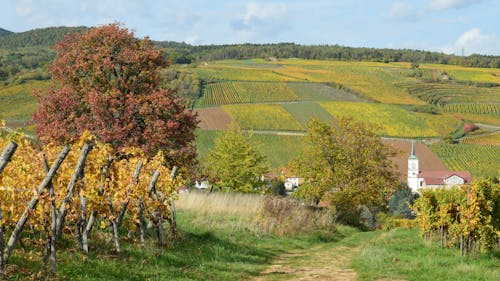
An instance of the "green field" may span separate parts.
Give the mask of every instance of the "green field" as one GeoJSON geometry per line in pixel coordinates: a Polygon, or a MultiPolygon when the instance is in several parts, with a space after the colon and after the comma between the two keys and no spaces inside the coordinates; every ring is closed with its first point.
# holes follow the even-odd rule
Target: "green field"
{"type": "Polygon", "coordinates": [[[34,89],[47,89],[49,82],[47,81],[30,81],[22,84],[9,86],[0,87],[0,119],[4,119],[7,121],[7,125],[14,122],[14,123],[25,122],[31,119],[32,113],[36,110],[37,102],[36,98],[32,93],[34,89]]]}
{"type": "MultiPolygon", "coordinates": [[[[256,147],[266,158],[273,170],[288,165],[289,161],[296,157],[303,145],[304,137],[298,136],[277,135],[257,134],[253,133],[251,136],[250,140],[256,147]]],[[[203,160],[213,147],[215,138],[222,133],[220,131],[204,130],[197,130],[196,132],[197,138],[196,143],[198,151],[198,157],[201,161],[203,165],[203,160]]]]}
{"type": "Polygon", "coordinates": [[[333,119],[332,115],[316,102],[303,102],[301,103],[294,103],[282,104],[283,107],[305,128],[308,122],[313,118],[315,118],[325,122],[331,123],[333,119]]]}
{"type": "Polygon", "coordinates": [[[449,144],[440,143],[429,145],[429,146],[439,157],[450,170],[469,170],[474,177],[496,177],[500,176],[500,146],[486,145],[460,144],[449,144]]]}

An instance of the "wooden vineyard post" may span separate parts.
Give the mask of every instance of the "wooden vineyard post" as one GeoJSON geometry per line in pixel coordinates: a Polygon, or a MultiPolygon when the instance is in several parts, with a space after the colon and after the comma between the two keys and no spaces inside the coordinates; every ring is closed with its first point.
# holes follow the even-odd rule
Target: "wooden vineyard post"
{"type": "MultiPolygon", "coordinates": [[[[16,150],[18,146],[16,142],[10,142],[4,149],[1,154],[0,157],[0,173],[3,171],[6,166],[10,161],[16,150]]],[[[4,234],[4,229],[2,209],[1,204],[3,202],[0,202],[0,274],[2,274],[4,270],[5,264],[4,251],[5,247],[4,234]]]]}
{"type": "MultiPolygon", "coordinates": [[[[47,247],[48,251],[46,257],[44,258],[44,262],[47,262],[49,259],[51,263],[52,270],[56,271],[56,239],[55,234],[56,236],[57,216],[57,211],[55,199],[55,194],[52,182],[49,182],[49,194],[51,202],[51,230],[50,228],[51,235],[48,235],[48,243],[47,247]]],[[[46,174],[49,172],[49,166],[45,154],[43,154],[43,163],[46,174]]]]}
{"type": "MultiPolygon", "coordinates": [[[[129,196],[132,190],[133,186],[137,184],[140,172],[144,163],[140,160],[139,160],[135,169],[133,177],[133,182],[131,182],[128,188],[126,198],[124,203],[123,203],[116,219],[111,220],[111,231],[112,239],[114,243],[116,252],[121,252],[119,241],[119,235],[118,231],[121,224],[126,211],[130,200],[129,196]]],[[[109,198],[111,213],[115,211],[111,200],[109,198]]]]}
{"type": "Polygon", "coordinates": [[[34,195],[25,209],[21,217],[18,221],[11,235],[7,244],[7,251],[4,256],[5,262],[7,262],[14,248],[20,237],[22,231],[31,211],[34,210],[39,200],[39,196],[43,193],[44,189],[47,188],[53,177],[66,157],[70,150],[70,146],[65,146],[54,163],[44,179],[38,188],[36,196],[34,195]]]}
{"type": "MultiPolygon", "coordinates": [[[[170,227],[170,232],[173,237],[177,236],[176,216],[175,203],[173,198],[171,197],[169,198],[168,199],[170,204],[171,210],[171,217],[167,219],[169,223],[170,227]]],[[[171,175],[172,182],[174,180],[177,175],[178,167],[176,166],[175,166],[172,168],[171,175]]]]}
{"type": "MultiPolygon", "coordinates": [[[[102,172],[101,176],[100,185],[98,189],[98,194],[99,196],[103,196],[104,192],[104,187],[106,179],[109,178],[109,170],[111,165],[115,158],[112,156],[110,156],[105,166],[103,167],[102,168],[102,172]]],[[[89,235],[92,229],[95,222],[96,216],[97,215],[96,210],[91,210],[89,218],[87,223],[86,224],[85,231],[87,232],[87,236],[89,235]]]]}
{"type": "Polygon", "coordinates": [[[0,173],[2,172],[5,167],[11,159],[16,150],[18,146],[17,143],[11,141],[4,149],[1,155],[0,156],[0,173]]]}
{"type": "Polygon", "coordinates": [[[66,209],[66,204],[71,202],[71,198],[73,197],[74,189],[78,180],[80,179],[83,174],[86,159],[89,153],[93,146],[87,141],[83,146],[77,162],[76,166],[69,183],[68,182],[67,193],[60,206],[58,215],[57,219],[56,232],[56,239],[62,235],[62,231],[64,224],[65,219],[67,210],[66,209]]]}

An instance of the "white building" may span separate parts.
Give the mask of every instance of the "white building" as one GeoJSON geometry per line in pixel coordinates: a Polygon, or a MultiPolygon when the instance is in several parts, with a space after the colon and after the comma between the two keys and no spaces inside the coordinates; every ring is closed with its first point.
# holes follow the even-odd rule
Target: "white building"
{"type": "Polygon", "coordinates": [[[445,170],[429,171],[420,171],[419,162],[418,158],[415,154],[415,146],[413,140],[412,143],[411,154],[408,159],[408,175],[407,182],[412,191],[418,193],[419,189],[424,188],[433,188],[452,187],[450,186],[469,184],[472,182],[472,177],[469,171],[449,171],[445,170]]]}

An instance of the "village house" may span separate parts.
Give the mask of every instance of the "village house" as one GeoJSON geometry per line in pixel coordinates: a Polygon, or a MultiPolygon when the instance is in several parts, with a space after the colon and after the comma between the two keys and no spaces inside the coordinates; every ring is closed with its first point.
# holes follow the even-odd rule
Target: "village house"
{"type": "Polygon", "coordinates": [[[408,187],[410,187],[413,192],[418,193],[421,188],[448,188],[454,186],[459,186],[469,184],[472,182],[472,177],[470,171],[449,171],[445,170],[431,171],[420,171],[419,162],[418,158],[415,154],[415,149],[414,142],[412,142],[411,154],[408,159],[408,187]]]}

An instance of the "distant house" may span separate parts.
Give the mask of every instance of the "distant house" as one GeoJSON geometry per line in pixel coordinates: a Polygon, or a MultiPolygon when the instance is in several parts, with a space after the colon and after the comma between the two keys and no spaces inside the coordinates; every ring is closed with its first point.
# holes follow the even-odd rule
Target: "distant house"
{"type": "Polygon", "coordinates": [[[297,188],[298,188],[301,182],[301,178],[295,177],[290,177],[285,179],[284,184],[286,191],[293,191],[297,188]]]}
{"type": "Polygon", "coordinates": [[[468,171],[423,171],[418,174],[418,178],[419,188],[430,188],[449,187],[457,185],[461,185],[470,184],[472,181],[472,174],[468,171]]]}
{"type": "Polygon", "coordinates": [[[415,154],[415,147],[413,141],[412,143],[411,154],[408,159],[408,185],[413,191],[418,193],[419,189],[426,188],[443,188],[455,186],[467,185],[472,183],[472,177],[470,171],[449,171],[445,170],[431,171],[420,171],[419,166],[419,162],[418,158],[415,154]]]}
{"type": "Polygon", "coordinates": [[[177,188],[177,192],[180,194],[185,194],[189,193],[189,188],[188,190],[187,186],[183,185],[177,188]]]}
{"type": "Polygon", "coordinates": [[[210,182],[206,179],[202,180],[196,180],[195,183],[195,188],[196,188],[201,191],[205,191],[210,190],[212,186],[211,186],[210,182]]]}

